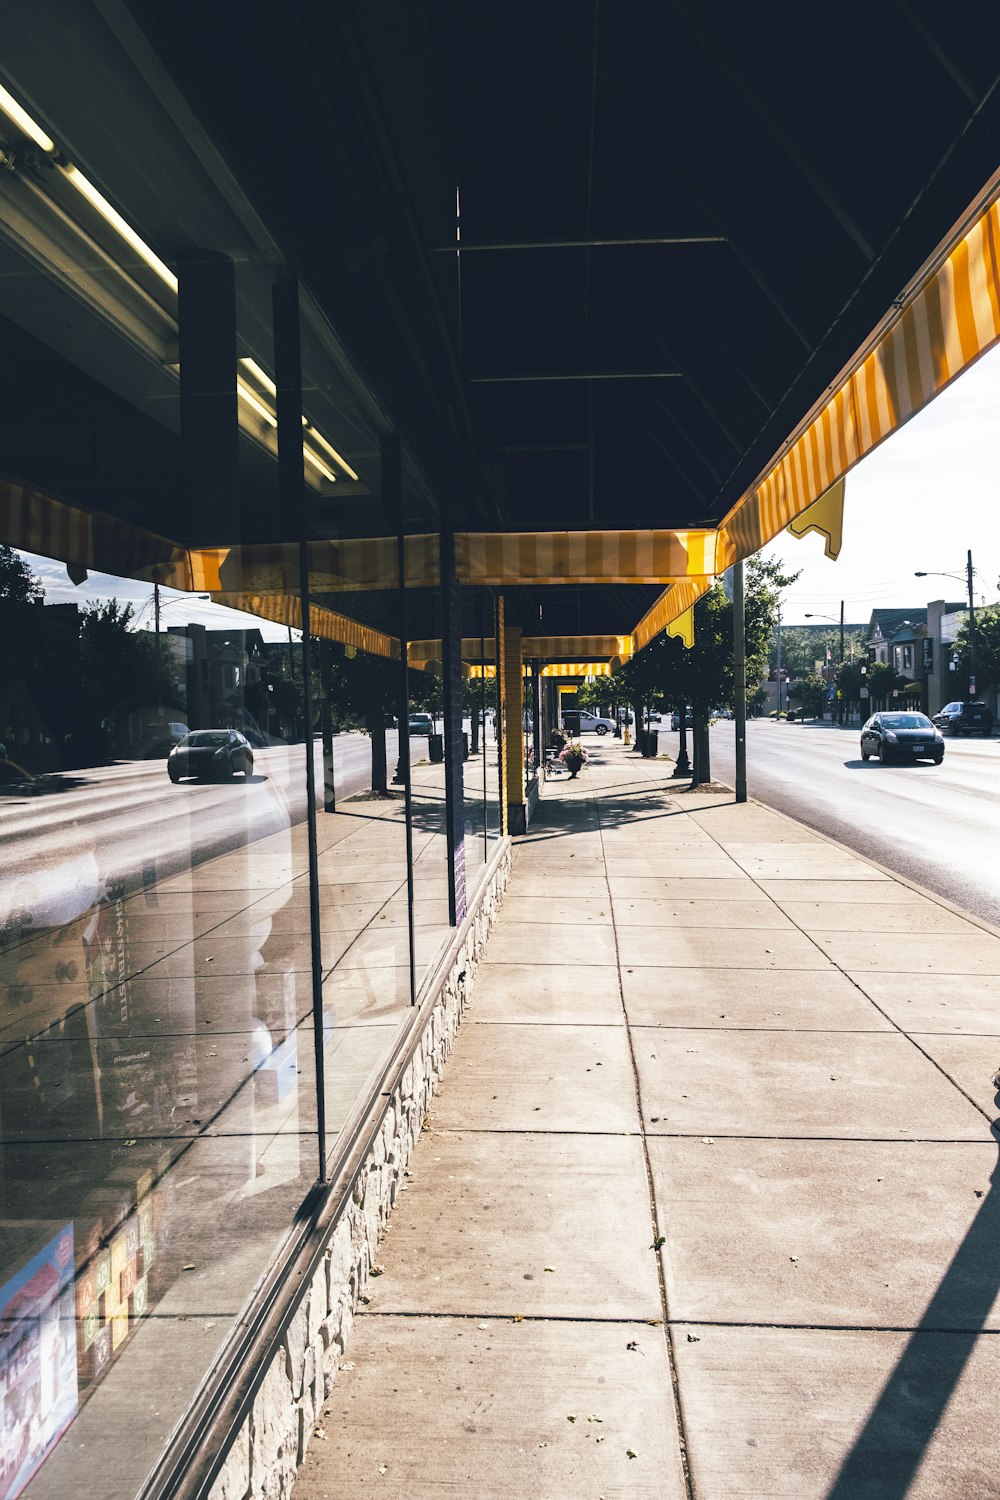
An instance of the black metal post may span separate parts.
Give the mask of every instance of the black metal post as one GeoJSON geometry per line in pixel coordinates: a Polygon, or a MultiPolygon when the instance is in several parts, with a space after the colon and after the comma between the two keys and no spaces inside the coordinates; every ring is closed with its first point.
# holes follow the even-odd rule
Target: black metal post
{"type": "Polygon", "coordinates": [[[691,776],[691,766],[688,755],[687,738],[686,707],[682,699],[678,706],[679,732],[679,744],[678,755],[673,776],[677,778],[691,776]]]}
{"type": "Polygon", "coordinates": [[[737,803],[747,802],[746,757],[746,689],[744,564],[740,559],[733,566],[733,602],[734,681],[735,759],[735,791],[737,803]]]}
{"type": "Polygon", "coordinates": [[[325,1056],[324,1049],[322,945],[319,894],[315,772],[312,732],[311,658],[308,547],[305,510],[298,277],[292,271],[280,272],[273,289],[273,315],[275,352],[279,498],[282,509],[295,520],[299,544],[299,577],[303,657],[303,700],[307,806],[307,828],[313,1032],[316,1075],[317,1131],[320,1182],[326,1182],[325,1056]]]}
{"type": "Polygon", "coordinates": [[[967,578],[969,609],[970,678],[969,687],[969,695],[972,700],[976,697],[976,635],[975,612],[973,589],[973,567],[971,548],[967,553],[967,578]]]}

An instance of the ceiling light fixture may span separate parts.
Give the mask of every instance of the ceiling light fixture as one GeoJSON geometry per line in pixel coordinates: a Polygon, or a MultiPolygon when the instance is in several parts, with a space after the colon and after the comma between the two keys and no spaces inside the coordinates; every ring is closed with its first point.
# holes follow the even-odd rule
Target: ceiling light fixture
{"type": "Polygon", "coordinates": [[[178,288],[178,278],[87,178],[74,165],[59,165],[60,173],[97,211],[168,287],[176,295],[178,288]]]}
{"type": "Polygon", "coordinates": [[[54,142],[2,85],[0,85],[0,109],[18,128],[46,153],[53,153],[56,148],[54,142]]]}
{"type": "MultiPolygon", "coordinates": [[[[58,158],[56,143],[0,83],[0,110],[20,132],[54,160],[54,164],[62,179],[74,188],[176,297],[178,291],[178,277],[79,168],[58,158]]],[[[277,429],[276,413],[268,404],[267,398],[277,398],[277,388],[274,381],[252,356],[242,356],[238,362],[254,385],[237,373],[237,396],[270,429],[277,429]]],[[[40,190],[32,172],[24,180],[36,197],[91,249],[106,255],[93,241],[85,228],[77,223],[40,190]]],[[[359,475],[316,427],[303,416],[302,426],[309,439],[350,479],[359,482],[359,475]]],[[[334,484],[338,476],[322,458],[304,442],[303,456],[324,480],[334,484]]],[[[149,295],[135,283],[126,267],[107,256],[108,265],[130,287],[133,294],[151,303],[149,295]]],[[[175,360],[164,361],[161,350],[151,347],[148,351],[173,370],[179,369],[175,360]]],[[[156,308],[168,327],[176,333],[176,322],[164,309],[156,308]]],[[[274,452],[272,439],[263,445],[274,452]]],[[[263,440],[260,429],[251,435],[263,440]]]]}
{"type": "Polygon", "coordinates": [[[316,427],[303,418],[303,424],[310,438],[339,466],[346,476],[355,481],[359,481],[359,475],[333,446],[326,439],[316,427]]]}
{"type": "Polygon", "coordinates": [[[337,476],[312,452],[308,446],[303,445],[303,457],[325,478],[330,482],[336,482],[337,476]]]}
{"type": "Polygon", "coordinates": [[[254,359],[250,357],[241,357],[239,362],[254,378],[269,395],[276,398],[277,394],[277,389],[274,382],[254,359]]]}
{"type": "Polygon", "coordinates": [[[276,429],[277,425],[276,416],[271,412],[251,389],[241,377],[237,376],[236,384],[237,390],[237,395],[271,427],[276,429]]]}

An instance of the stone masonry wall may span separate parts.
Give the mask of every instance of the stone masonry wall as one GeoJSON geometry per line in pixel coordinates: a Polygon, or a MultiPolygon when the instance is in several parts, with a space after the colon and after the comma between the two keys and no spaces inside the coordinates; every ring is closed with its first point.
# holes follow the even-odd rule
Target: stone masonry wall
{"type": "Polygon", "coordinates": [[[355,1309],[365,1295],[370,1268],[375,1263],[381,1234],[403,1181],[403,1175],[446,1063],[471,990],[473,978],[509,880],[512,856],[509,848],[476,906],[464,941],[430,1013],[415,1052],[382,1111],[382,1125],[351,1195],[333,1230],[322,1261],[256,1395],[250,1415],[240,1430],[211,1491],[210,1500],[286,1500],[322,1409],[329,1396],[350,1337],[355,1309]]]}

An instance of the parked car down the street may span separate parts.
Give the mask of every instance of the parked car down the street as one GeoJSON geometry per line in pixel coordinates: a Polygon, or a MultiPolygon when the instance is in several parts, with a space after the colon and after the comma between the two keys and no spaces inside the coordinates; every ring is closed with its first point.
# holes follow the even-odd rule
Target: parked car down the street
{"type": "Polygon", "coordinates": [[[861,732],[861,755],[864,762],[874,757],[884,764],[894,760],[932,759],[937,765],[942,763],[945,751],[944,741],[940,732],[924,714],[916,712],[881,712],[873,715],[864,725],[861,732]]]}
{"type": "Polygon", "coordinates": [[[433,720],[431,714],[420,712],[412,712],[408,718],[408,729],[410,735],[425,735],[430,736],[433,732],[433,720]]]}
{"type": "Polygon", "coordinates": [[[585,710],[575,710],[575,714],[579,720],[579,732],[593,732],[601,736],[613,732],[615,727],[615,720],[597,715],[585,710]]]}
{"type": "Polygon", "coordinates": [[[252,748],[246,738],[235,729],[192,730],[170,753],[167,764],[168,774],[173,784],[185,777],[219,780],[232,778],[236,773],[242,772],[248,780],[253,770],[254,761],[252,748]]]}
{"type": "Polygon", "coordinates": [[[944,706],[933,718],[933,723],[939,728],[957,736],[978,733],[987,737],[992,734],[993,724],[993,714],[986,704],[980,701],[954,701],[944,706]]]}

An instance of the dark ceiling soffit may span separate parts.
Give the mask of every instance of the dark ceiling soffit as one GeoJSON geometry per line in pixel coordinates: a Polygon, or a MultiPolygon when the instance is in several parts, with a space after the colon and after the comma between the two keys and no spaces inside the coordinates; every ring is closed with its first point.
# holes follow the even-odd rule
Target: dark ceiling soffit
{"type": "Polygon", "coordinates": [[[698,245],[703,244],[726,244],[726,237],[722,235],[693,234],[667,236],[595,238],[498,242],[482,242],[456,241],[453,245],[432,246],[432,252],[438,254],[459,254],[481,252],[490,252],[608,248],[624,247],[698,245]]]}
{"type": "Polygon", "coordinates": [[[598,372],[535,374],[503,374],[472,376],[466,377],[469,384],[492,384],[546,382],[581,382],[683,379],[681,371],[646,371],[598,372]]]}
{"type": "MultiPolygon", "coordinates": [[[[295,266],[299,258],[247,184],[246,175],[230,163],[231,154],[238,164],[239,157],[227,135],[227,128],[185,64],[173,36],[148,7],[142,7],[140,20],[119,0],[93,0],[108,26],[118,37],[155,98],[181,125],[217,190],[261,247],[264,258],[295,266]]],[[[302,311],[331,359],[380,431],[400,431],[404,439],[406,467],[415,490],[440,514],[438,489],[420,457],[423,443],[410,441],[372,379],[363,356],[342,338],[320,295],[303,275],[301,282],[302,311]]],[[[363,88],[368,112],[381,116],[367,66],[355,55],[355,75],[363,88]]],[[[452,352],[452,363],[457,382],[452,412],[462,412],[457,421],[469,456],[472,452],[471,435],[452,352]]],[[[374,150],[389,151],[388,134],[380,117],[370,127],[374,150]]],[[[436,305],[437,292],[427,259],[422,264],[427,295],[436,305]]],[[[350,43],[353,51],[364,50],[352,27],[350,43]]],[[[395,161],[386,164],[398,187],[398,168],[395,161]]],[[[439,312],[440,327],[446,325],[439,312]]]]}

